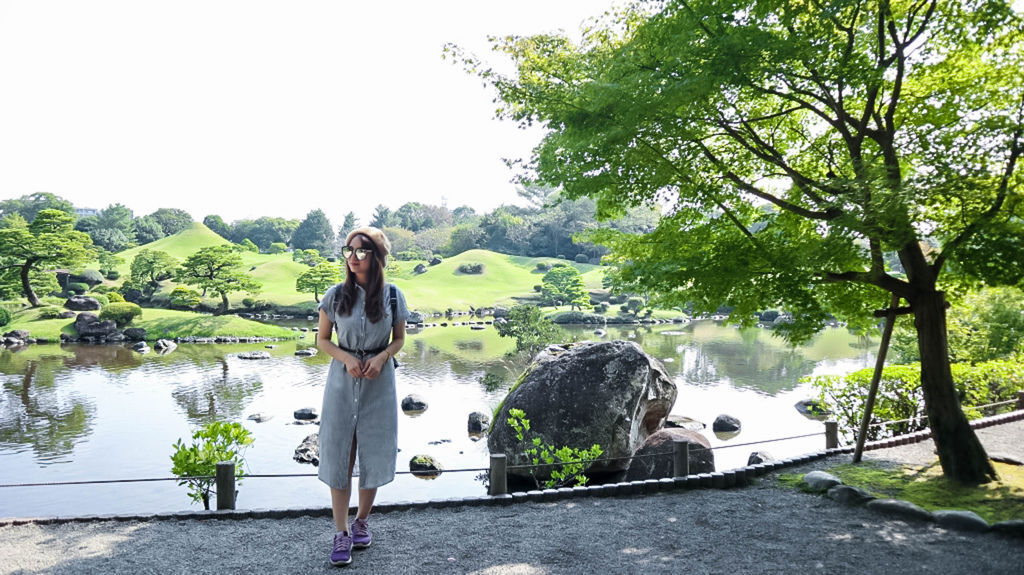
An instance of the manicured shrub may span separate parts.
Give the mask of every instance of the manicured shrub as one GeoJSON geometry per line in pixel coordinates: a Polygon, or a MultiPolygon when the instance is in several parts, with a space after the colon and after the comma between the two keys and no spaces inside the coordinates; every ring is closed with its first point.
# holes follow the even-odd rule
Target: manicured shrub
{"type": "Polygon", "coordinates": [[[244,250],[258,253],[259,249],[257,245],[249,239],[245,237],[239,244],[244,250]]]}
{"type": "Polygon", "coordinates": [[[58,319],[63,312],[63,310],[56,306],[44,306],[39,308],[38,315],[39,319],[58,319]]]}
{"type": "Polygon", "coordinates": [[[108,270],[104,277],[108,280],[116,280],[120,278],[120,272],[117,270],[108,270]]]}
{"type": "Polygon", "coordinates": [[[552,267],[550,263],[544,262],[538,262],[536,265],[536,269],[541,272],[545,272],[549,271],[552,267]]]}
{"type": "Polygon", "coordinates": [[[625,294],[612,294],[608,299],[608,303],[615,305],[620,305],[626,302],[629,297],[625,294]]]}
{"type": "Polygon", "coordinates": [[[11,315],[9,311],[1,307],[0,308],[0,326],[5,326],[9,324],[11,319],[11,315]]]}
{"type": "Polygon", "coordinates": [[[99,285],[92,288],[92,293],[107,294],[116,288],[106,285],[99,285]]]}
{"type": "Polygon", "coordinates": [[[563,254],[559,254],[555,256],[558,259],[564,260],[567,259],[565,255],[563,254]]]}
{"type": "Polygon", "coordinates": [[[542,291],[543,287],[541,284],[537,284],[533,286],[533,290],[538,293],[539,293],[542,291]]]}
{"type": "Polygon", "coordinates": [[[575,261],[578,263],[589,263],[589,258],[585,255],[587,254],[580,253],[575,256],[575,261]]]}
{"type": "Polygon", "coordinates": [[[137,304],[125,302],[111,303],[101,310],[99,317],[102,320],[113,320],[119,326],[129,325],[135,318],[142,316],[142,308],[137,304]]]}
{"type": "Polygon", "coordinates": [[[110,291],[105,294],[109,303],[114,303],[125,302],[125,298],[118,292],[114,291],[110,291]]]}
{"type": "Polygon", "coordinates": [[[88,297],[95,299],[99,303],[101,307],[108,305],[110,302],[109,298],[105,295],[100,293],[92,292],[88,292],[90,293],[84,294],[88,297]]]}
{"type": "Polygon", "coordinates": [[[597,313],[602,314],[608,311],[608,304],[602,302],[594,305],[594,311],[597,313]]]}
{"type": "Polygon", "coordinates": [[[81,295],[85,293],[89,290],[89,286],[87,284],[78,282],[70,282],[67,287],[67,292],[72,293],[76,295],[81,295]]]}
{"type": "Polygon", "coordinates": [[[287,250],[287,245],[281,242],[274,242],[270,244],[267,253],[272,254],[276,254],[285,253],[287,250]]]}
{"type": "Polygon", "coordinates": [[[458,268],[458,271],[465,274],[482,274],[484,270],[484,263],[472,262],[470,263],[461,264],[458,268]]]}
{"type": "Polygon", "coordinates": [[[95,286],[103,282],[104,277],[99,271],[91,269],[85,269],[80,273],[71,275],[69,278],[70,281],[88,284],[90,286],[95,286]]]}

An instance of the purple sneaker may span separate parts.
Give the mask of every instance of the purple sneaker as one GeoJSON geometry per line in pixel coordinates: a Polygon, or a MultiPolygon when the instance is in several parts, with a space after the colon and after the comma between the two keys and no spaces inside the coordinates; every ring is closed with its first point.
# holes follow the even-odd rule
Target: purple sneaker
{"type": "Polygon", "coordinates": [[[334,535],[333,548],[330,557],[331,565],[338,566],[343,566],[351,563],[352,537],[346,532],[339,532],[334,535]]]}
{"type": "Polygon", "coordinates": [[[357,519],[351,524],[352,543],[353,547],[357,549],[365,548],[370,546],[372,538],[366,519],[357,519]]]}

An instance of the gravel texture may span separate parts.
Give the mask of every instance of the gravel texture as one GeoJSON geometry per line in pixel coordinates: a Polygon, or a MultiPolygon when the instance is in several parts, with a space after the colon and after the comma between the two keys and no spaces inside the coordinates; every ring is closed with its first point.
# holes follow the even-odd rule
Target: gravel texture
{"type": "MultiPolygon", "coordinates": [[[[329,518],[167,520],[8,525],[0,528],[0,573],[34,574],[257,573],[454,573],[527,575],[593,573],[800,573],[857,574],[968,573],[975,574],[1020,573],[1024,560],[1024,541],[993,533],[973,533],[939,528],[935,523],[892,519],[861,507],[845,507],[826,498],[781,487],[768,474],[745,488],[723,490],[707,489],[633,496],[571,498],[549,503],[517,503],[505,506],[430,508],[374,514],[370,519],[375,541],[369,549],[355,552],[352,565],[336,569],[327,562],[334,527],[329,518]]],[[[1024,456],[1024,423],[1016,422],[978,430],[988,450],[1024,456]]],[[[913,463],[935,460],[929,442],[869,452],[866,459],[913,463]]],[[[785,470],[803,473],[851,457],[844,455],[785,470]]]]}

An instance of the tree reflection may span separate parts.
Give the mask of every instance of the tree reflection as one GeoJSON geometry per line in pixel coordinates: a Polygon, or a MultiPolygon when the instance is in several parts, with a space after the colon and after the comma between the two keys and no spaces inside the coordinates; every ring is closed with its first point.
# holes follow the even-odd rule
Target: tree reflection
{"type": "Polygon", "coordinates": [[[70,460],[66,457],[72,453],[77,443],[91,434],[95,410],[94,405],[72,393],[62,393],[55,381],[55,374],[63,368],[63,358],[58,356],[47,357],[21,358],[9,351],[2,351],[0,355],[0,373],[4,374],[2,388],[0,392],[0,446],[28,446],[34,451],[36,461],[42,464],[57,463],[70,460]]]}
{"type": "Polygon", "coordinates": [[[201,425],[216,421],[235,421],[241,419],[249,403],[263,388],[262,382],[255,376],[243,378],[231,378],[228,360],[222,356],[217,359],[221,367],[221,373],[217,376],[211,377],[207,376],[199,381],[181,385],[171,392],[173,399],[184,411],[189,422],[195,425],[201,425]]]}

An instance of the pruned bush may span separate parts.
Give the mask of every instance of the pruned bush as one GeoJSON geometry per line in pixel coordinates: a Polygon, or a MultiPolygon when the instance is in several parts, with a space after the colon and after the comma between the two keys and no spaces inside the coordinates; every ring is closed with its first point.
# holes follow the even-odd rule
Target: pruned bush
{"type": "Polygon", "coordinates": [[[108,280],[116,280],[120,278],[120,272],[117,270],[108,270],[103,276],[108,280]]]}
{"type": "Polygon", "coordinates": [[[563,254],[559,254],[555,256],[558,259],[563,260],[567,259],[565,255],[563,254]]]}
{"type": "Polygon", "coordinates": [[[626,302],[629,297],[625,294],[612,294],[608,299],[608,303],[615,305],[620,305],[626,302]]]}
{"type": "Polygon", "coordinates": [[[99,271],[91,269],[85,269],[80,273],[69,276],[69,281],[88,284],[90,286],[95,286],[103,282],[104,277],[99,271]]]}
{"type": "Polygon", "coordinates": [[[93,287],[92,292],[93,293],[107,294],[116,289],[111,286],[105,285],[100,285],[93,287]]]}
{"type": "Polygon", "coordinates": [[[250,309],[257,310],[267,309],[270,308],[270,303],[266,300],[248,297],[244,297],[242,301],[243,306],[250,309]]]}
{"type": "Polygon", "coordinates": [[[608,304],[601,302],[600,303],[594,304],[594,312],[602,314],[608,311],[608,304]]]}
{"type": "Polygon", "coordinates": [[[109,303],[114,303],[125,302],[125,298],[117,291],[110,291],[105,294],[109,303]]]}
{"type": "Polygon", "coordinates": [[[5,326],[9,324],[11,320],[11,313],[7,310],[1,307],[0,308],[0,327],[5,326]]]}
{"type": "Polygon", "coordinates": [[[121,302],[117,303],[111,303],[101,310],[99,317],[102,320],[113,320],[119,326],[129,325],[134,319],[142,315],[142,308],[137,304],[126,302],[121,302]]]}
{"type": "Polygon", "coordinates": [[[64,310],[56,306],[48,305],[50,306],[44,306],[39,308],[38,313],[39,319],[59,319],[64,310]]]}
{"type": "Polygon", "coordinates": [[[458,271],[465,274],[482,274],[484,270],[484,263],[472,262],[470,263],[461,264],[458,268],[458,271]]]}
{"type": "Polygon", "coordinates": [[[268,254],[276,254],[285,253],[287,250],[287,244],[280,242],[272,242],[267,251],[268,254]]]}
{"type": "Polygon", "coordinates": [[[586,255],[586,254],[581,253],[576,255],[574,259],[578,263],[582,263],[584,264],[589,263],[589,259],[586,255]]]}
{"type": "Polygon", "coordinates": [[[101,307],[107,306],[110,302],[109,298],[105,295],[100,293],[93,292],[89,292],[85,296],[95,299],[99,303],[101,307]]]}
{"type": "Polygon", "coordinates": [[[538,293],[539,293],[542,291],[543,287],[541,284],[537,284],[533,286],[533,290],[538,293]]]}
{"type": "Polygon", "coordinates": [[[549,271],[552,267],[550,263],[544,262],[538,262],[536,265],[536,269],[541,272],[545,272],[549,271]]]}
{"type": "Polygon", "coordinates": [[[78,282],[70,282],[67,287],[67,292],[77,295],[81,295],[85,293],[89,290],[89,286],[87,284],[78,282]]]}

